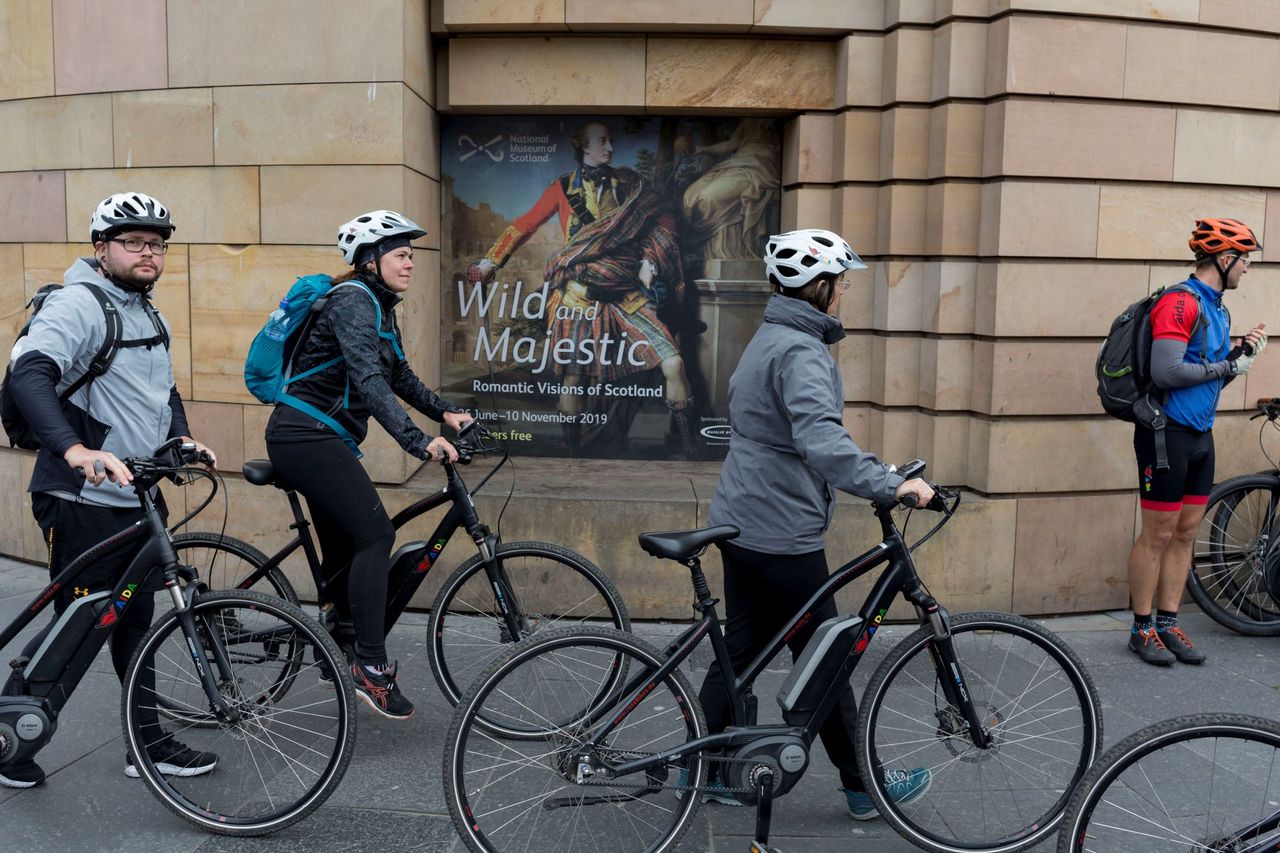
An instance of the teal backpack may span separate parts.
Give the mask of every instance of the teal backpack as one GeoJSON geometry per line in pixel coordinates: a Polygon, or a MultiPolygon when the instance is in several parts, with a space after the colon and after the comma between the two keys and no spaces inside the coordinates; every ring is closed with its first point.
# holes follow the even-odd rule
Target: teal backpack
{"type": "MultiPolygon", "coordinates": [[[[365,292],[374,303],[378,336],[390,341],[398,357],[403,361],[404,355],[394,333],[381,331],[382,310],[378,299],[368,287],[353,279],[334,286],[329,276],[320,274],[298,278],[251,343],[245,363],[245,384],[252,395],[261,402],[271,404],[282,403],[303,412],[333,430],[358,457],[362,455],[351,434],[334,419],[314,406],[288,393],[285,387],[296,381],[324,370],[342,361],[344,357],[340,355],[298,374],[292,374],[292,360],[315,318],[325,306],[332,291],[340,287],[354,286],[365,292]]],[[[343,394],[343,408],[349,406],[349,384],[343,394]]]]}

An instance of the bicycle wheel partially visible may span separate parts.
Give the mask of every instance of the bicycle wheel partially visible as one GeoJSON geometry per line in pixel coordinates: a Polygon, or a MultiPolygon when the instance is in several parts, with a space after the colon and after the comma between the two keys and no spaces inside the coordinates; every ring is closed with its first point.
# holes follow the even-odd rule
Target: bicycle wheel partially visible
{"type": "Polygon", "coordinates": [[[940,678],[953,678],[935,663],[932,630],[920,629],[896,645],[871,678],[858,716],[857,737],[859,769],[881,814],[900,834],[922,848],[943,853],[970,851],[1011,853],[1037,844],[1055,831],[1072,790],[1102,749],[1102,717],[1096,691],[1079,657],[1056,635],[1029,620],[1006,613],[968,613],[951,617],[952,640],[970,697],[994,744],[985,750],[975,746],[961,712],[946,701],[940,678]],[[927,768],[933,776],[928,791],[910,803],[892,803],[885,792],[885,772],[927,768]]]}
{"type": "MultiPolygon", "coordinates": [[[[201,578],[211,590],[237,589],[248,576],[267,563],[268,557],[255,547],[233,537],[211,533],[196,532],[179,534],[172,539],[181,563],[195,567],[201,578]]],[[[255,591],[277,596],[296,605],[300,603],[297,593],[281,569],[275,566],[249,588],[255,591]]]]}
{"type": "Polygon", "coordinates": [[[654,674],[663,662],[659,652],[626,632],[602,629],[577,629],[543,633],[514,647],[510,656],[493,662],[455,709],[446,742],[443,772],[448,808],[458,831],[470,850],[485,853],[504,851],[556,851],[560,853],[659,853],[673,849],[699,809],[700,795],[677,796],[676,786],[703,785],[707,762],[700,753],[656,765],[646,771],[607,779],[601,767],[664,752],[705,734],[706,723],[694,691],[678,668],[633,700],[631,695],[642,683],[640,674],[654,674]],[[586,747],[589,712],[593,720],[625,717],[599,747],[586,747]],[[542,731],[541,737],[512,738],[493,734],[483,720],[498,720],[522,732],[542,731]],[[620,660],[633,675],[627,687],[611,687],[620,660]],[[583,765],[597,771],[578,780],[583,765]]]}
{"type": "Polygon", "coordinates": [[[513,542],[500,545],[495,554],[505,595],[520,624],[518,635],[513,636],[499,610],[495,588],[478,553],[464,563],[443,583],[433,603],[428,629],[429,663],[446,700],[455,705],[480,672],[515,642],[543,631],[573,627],[598,627],[630,631],[630,618],[620,593],[610,579],[588,559],[566,548],[539,542],[513,542]]]}
{"type": "Polygon", "coordinates": [[[144,637],[126,673],[122,694],[122,720],[131,762],[150,790],[174,813],[210,832],[232,835],[261,835],[287,827],[316,809],[335,790],[351,758],[355,741],[354,697],[341,652],[325,630],[291,604],[260,593],[247,591],[198,594],[191,609],[198,636],[188,639],[174,610],[159,619],[144,637]],[[200,648],[222,696],[240,718],[233,723],[214,716],[187,642],[200,648]],[[166,755],[175,741],[217,765],[208,773],[166,755]],[[160,721],[157,711],[182,708],[182,718],[160,721]],[[282,689],[282,672],[290,683],[282,689]]]}
{"type": "Polygon", "coordinates": [[[1280,636],[1280,604],[1274,595],[1280,570],[1280,475],[1272,471],[1232,478],[1218,485],[1211,492],[1203,520],[1194,545],[1192,567],[1187,580],[1187,590],[1204,612],[1223,626],[1247,635],[1280,636]]]}
{"type": "Polygon", "coordinates": [[[1144,728],[1110,749],[1087,775],[1073,796],[1059,835],[1058,853],[1127,853],[1137,850],[1152,853],[1237,853],[1277,849],[1280,844],[1280,723],[1233,714],[1202,714],[1169,720],[1144,728]]]}

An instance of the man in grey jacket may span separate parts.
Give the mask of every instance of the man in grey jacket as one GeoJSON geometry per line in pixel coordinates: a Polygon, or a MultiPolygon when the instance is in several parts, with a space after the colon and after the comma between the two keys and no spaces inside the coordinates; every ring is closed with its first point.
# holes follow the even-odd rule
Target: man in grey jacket
{"type": "MultiPolygon", "coordinates": [[[[735,541],[720,543],[724,567],[727,645],[734,669],[740,673],[828,578],[823,539],[834,512],[833,488],[881,502],[914,495],[921,507],[932,499],[933,489],[921,479],[906,481],[872,454],[859,449],[843,425],[844,393],[838,367],[828,348],[845,336],[838,312],[846,271],[866,268],[846,242],[831,231],[809,229],[771,236],[764,261],[775,292],[766,307],[764,321],[743,354],[729,382],[730,446],[712,502],[709,523],[736,525],[742,532],[735,541]]],[[[840,774],[851,816],[860,821],[879,815],[858,774],[853,738],[857,707],[851,690],[846,689],[819,733],[824,747],[840,774]]],[[[713,664],[698,695],[711,733],[725,729],[730,718],[721,669],[713,664]]],[[[923,795],[932,782],[929,769],[885,769],[885,788],[894,801],[907,803],[923,795]]],[[[838,614],[830,598],[787,641],[793,657],[798,656],[822,621],[838,614]]],[[[729,805],[737,802],[718,779],[712,779],[703,797],[729,805]]]]}
{"type": "MultiPolygon", "coordinates": [[[[193,441],[174,378],[170,352],[171,328],[150,302],[152,289],[163,271],[168,237],[175,231],[167,209],[153,198],[135,191],[113,195],[96,206],[89,229],[96,256],[79,260],[65,272],[64,287],[51,293],[11,352],[13,399],[40,444],[31,484],[33,512],[47,544],[50,576],[54,578],[84,551],[143,518],[123,457],[147,455],[172,436],[193,441]],[[87,370],[107,338],[110,315],[118,318],[117,350],[106,372],[60,399],[87,370]]],[[[143,723],[151,755],[162,773],[193,775],[212,771],[218,756],[192,751],[163,732],[154,718],[143,723]]],[[[54,607],[59,616],[76,598],[115,586],[137,549],[123,549],[105,556],[60,593],[54,607]]],[[[121,680],[155,610],[151,594],[138,598],[112,634],[112,663],[121,680]]],[[[41,784],[46,775],[32,760],[0,766],[0,785],[23,788],[41,784]]],[[[35,655],[48,627],[29,643],[23,655],[35,655]]],[[[16,670],[5,691],[22,691],[20,671],[16,670]]],[[[132,757],[126,755],[125,774],[138,776],[132,757]]],[[[157,491],[154,500],[163,513],[163,501],[157,491]]]]}

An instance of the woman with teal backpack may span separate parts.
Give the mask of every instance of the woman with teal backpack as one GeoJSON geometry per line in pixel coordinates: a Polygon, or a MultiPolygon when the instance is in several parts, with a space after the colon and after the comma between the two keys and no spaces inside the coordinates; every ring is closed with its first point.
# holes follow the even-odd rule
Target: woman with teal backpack
{"type": "Polygon", "coordinates": [[[422,460],[457,459],[457,452],[445,438],[425,435],[396,401],[397,396],[422,413],[457,430],[472,416],[446,402],[421,382],[405,360],[394,308],[410,285],[413,260],[411,241],[427,232],[398,213],[381,209],[357,217],[339,228],[337,244],[351,270],[335,279],[324,303],[288,356],[291,376],[287,397],[278,402],[266,428],[267,450],[278,480],[305,496],[321,547],[327,577],[349,562],[348,601],[357,639],[352,674],[359,697],[378,713],[390,719],[409,719],[415,709],[398,689],[396,663],[388,663],[384,624],[388,575],[395,530],[373,484],[352,449],[365,439],[370,414],[407,452],[422,460]]]}

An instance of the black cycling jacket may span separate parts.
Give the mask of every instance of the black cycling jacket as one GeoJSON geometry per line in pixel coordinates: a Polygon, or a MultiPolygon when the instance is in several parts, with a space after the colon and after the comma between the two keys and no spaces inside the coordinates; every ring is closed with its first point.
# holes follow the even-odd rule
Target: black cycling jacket
{"type": "MultiPolygon", "coordinates": [[[[358,444],[365,439],[370,414],[407,452],[421,459],[429,458],[425,448],[432,438],[419,429],[396,400],[397,396],[438,423],[445,412],[460,412],[424,385],[387,339],[377,336],[375,307],[368,294],[358,287],[341,287],[335,288],[293,357],[293,374],[297,375],[340,355],[345,360],[289,385],[288,392],[326,413],[344,427],[358,444]]],[[[317,440],[335,435],[332,430],[302,412],[283,404],[277,404],[266,428],[266,440],[283,442],[317,440]]],[[[381,331],[392,333],[403,352],[403,345],[394,310],[401,299],[372,274],[362,273],[359,280],[380,300],[382,319],[381,331]]]]}

